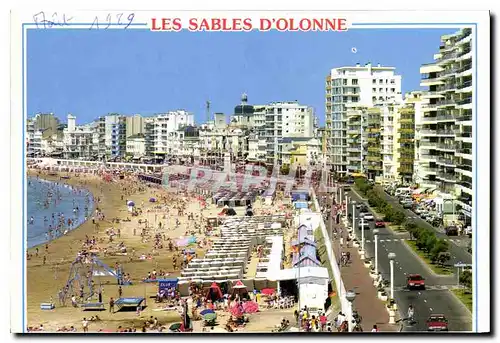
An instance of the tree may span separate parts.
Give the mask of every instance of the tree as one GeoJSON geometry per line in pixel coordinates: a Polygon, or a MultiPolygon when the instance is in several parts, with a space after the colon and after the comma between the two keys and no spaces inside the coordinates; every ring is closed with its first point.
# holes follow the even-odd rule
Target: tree
{"type": "Polygon", "coordinates": [[[418,228],[417,226],[413,221],[409,221],[407,220],[404,225],[405,230],[410,234],[410,239],[412,240],[416,237],[415,234],[418,228]]]}
{"type": "Polygon", "coordinates": [[[443,252],[447,252],[449,248],[448,242],[444,241],[443,239],[439,239],[435,244],[431,251],[431,257],[432,261],[436,262],[439,258],[439,254],[443,252]]]}
{"type": "Polygon", "coordinates": [[[438,263],[442,266],[451,259],[451,256],[449,252],[443,252],[439,253],[437,260],[438,263]]]}
{"type": "Polygon", "coordinates": [[[436,245],[438,241],[434,233],[430,231],[426,240],[424,250],[428,253],[429,253],[433,250],[436,245]]]}
{"type": "Polygon", "coordinates": [[[397,225],[398,225],[402,224],[405,220],[405,216],[404,213],[400,212],[401,211],[396,211],[394,214],[392,222],[397,225]]]}
{"type": "Polygon", "coordinates": [[[429,230],[425,229],[421,229],[423,230],[419,233],[417,240],[416,245],[419,250],[424,250],[426,246],[427,239],[429,238],[430,234],[429,230]]]}
{"type": "Polygon", "coordinates": [[[472,288],[472,274],[470,270],[465,270],[461,272],[459,279],[459,283],[465,287],[465,288],[470,289],[472,288]]]}

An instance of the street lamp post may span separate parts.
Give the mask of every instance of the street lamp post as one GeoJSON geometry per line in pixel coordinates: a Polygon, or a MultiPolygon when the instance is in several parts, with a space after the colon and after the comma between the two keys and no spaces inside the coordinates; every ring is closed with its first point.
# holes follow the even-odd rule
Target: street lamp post
{"type": "Polygon", "coordinates": [[[388,254],[388,257],[390,261],[390,295],[391,299],[394,299],[394,260],[396,256],[396,254],[391,252],[391,253],[388,254]]]}
{"type": "Polygon", "coordinates": [[[354,201],[352,201],[352,212],[353,210],[352,217],[352,228],[354,237],[356,237],[355,224],[356,213],[355,211],[356,207],[354,206],[356,206],[356,202],[354,201]]]}
{"type": "Polygon", "coordinates": [[[348,197],[346,193],[345,196],[345,212],[346,210],[345,216],[347,220],[348,214],[348,197]]]}
{"type": "Polygon", "coordinates": [[[375,273],[377,276],[378,278],[378,235],[379,231],[376,227],[373,231],[375,243],[375,273]]]}
{"type": "Polygon", "coordinates": [[[361,254],[361,258],[363,259],[365,258],[365,254],[364,243],[365,243],[364,236],[364,219],[362,216],[361,221],[361,254]]]}
{"type": "Polygon", "coordinates": [[[354,301],[356,296],[355,292],[351,290],[351,291],[346,292],[346,298],[349,303],[349,311],[348,326],[348,330],[349,332],[353,332],[353,308],[353,303],[354,301]]]}

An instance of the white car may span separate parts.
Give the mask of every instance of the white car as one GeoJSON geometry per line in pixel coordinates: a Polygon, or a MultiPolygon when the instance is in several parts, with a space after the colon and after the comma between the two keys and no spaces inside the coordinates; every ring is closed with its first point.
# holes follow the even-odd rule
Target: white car
{"type": "Polygon", "coordinates": [[[369,213],[365,213],[363,216],[363,219],[366,221],[373,221],[374,219],[374,218],[373,214],[369,213]]]}

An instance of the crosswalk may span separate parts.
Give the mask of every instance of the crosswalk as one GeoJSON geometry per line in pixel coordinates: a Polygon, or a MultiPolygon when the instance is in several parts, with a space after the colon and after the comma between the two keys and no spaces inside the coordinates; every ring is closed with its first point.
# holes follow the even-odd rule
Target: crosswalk
{"type": "MultiPolygon", "coordinates": [[[[447,290],[448,288],[448,286],[442,285],[428,285],[427,287],[426,285],[425,291],[440,291],[447,290]]],[[[403,286],[398,286],[394,288],[395,291],[404,292],[414,292],[418,290],[409,290],[407,287],[403,286]]]]}
{"type": "MultiPolygon", "coordinates": [[[[379,239],[378,242],[403,242],[408,239],[401,239],[397,238],[399,239],[379,239]]],[[[444,239],[444,241],[446,241],[458,243],[462,242],[462,240],[458,239],[444,239]]],[[[365,240],[366,243],[370,243],[374,242],[374,240],[365,240]]]]}

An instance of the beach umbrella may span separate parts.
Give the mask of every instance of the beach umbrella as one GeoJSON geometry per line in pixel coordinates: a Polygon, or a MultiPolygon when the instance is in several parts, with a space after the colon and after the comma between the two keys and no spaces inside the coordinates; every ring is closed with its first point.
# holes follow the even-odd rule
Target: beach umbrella
{"type": "Polygon", "coordinates": [[[149,202],[153,202],[151,203],[156,202],[156,199],[155,198],[151,198],[150,197],[149,202]]]}
{"type": "Polygon", "coordinates": [[[212,321],[216,319],[217,317],[216,313],[214,312],[212,313],[208,313],[204,315],[203,314],[203,319],[206,321],[212,321]]]}
{"type": "Polygon", "coordinates": [[[214,310],[208,309],[206,309],[200,312],[201,317],[202,316],[204,316],[211,313],[215,313],[214,310]]]}
{"type": "Polygon", "coordinates": [[[176,331],[180,330],[181,326],[181,323],[176,323],[172,324],[169,328],[170,331],[176,331]]]}
{"type": "Polygon", "coordinates": [[[128,201],[127,203],[127,207],[128,206],[132,207],[136,205],[135,204],[133,201],[128,201]]]}
{"type": "Polygon", "coordinates": [[[261,290],[261,294],[266,295],[271,295],[275,293],[275,290],[272,288],[266,288],[261,290]]]}
{"type": "Polygon", "coordinates": [[[259,311],[259,307],[257,303],[257,302],[252,301],[248,301],[243,303],[243,308],[245,313],[255,313],[259,311]]]}

